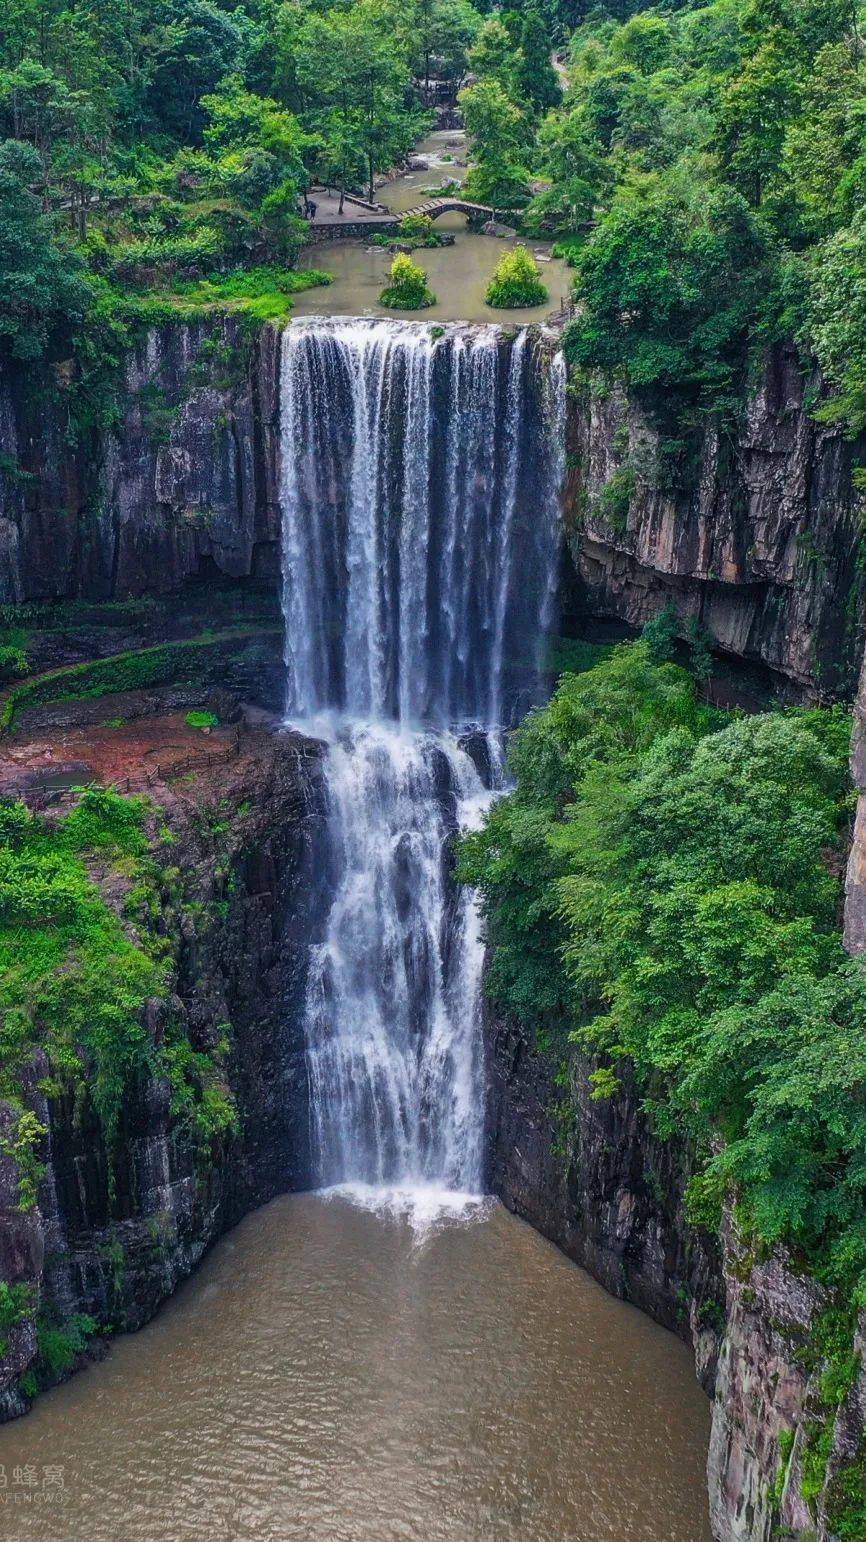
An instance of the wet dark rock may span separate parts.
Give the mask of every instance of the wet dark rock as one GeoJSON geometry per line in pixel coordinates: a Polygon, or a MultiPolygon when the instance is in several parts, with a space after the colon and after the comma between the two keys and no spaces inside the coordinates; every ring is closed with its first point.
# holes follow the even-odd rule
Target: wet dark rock
{"type": "Polygon", "coordinates": [[[264,325],[252,342],[239,319],[229,318],[156,327],[129,355],[121,397],[122,413],[116,429],[70,447],[67,437],[68,402],[36,369],[6,370],[0,380],[0,445],[5,461],[0,477],[0,601],[66,597],[96,600],[173,592],[190,576],[262,576],[275,582],[278,569],[277,433],[278,330],[264,325]]]}
{"type": "Polygon", "coordinates": [[[674,1141],[661,1143],[653,1134],[626,1075],[619,1096],[593,1103],[587,1078],[592,1062],[572,1059],[569,1086],[557,1081],[556,1054],[539,1052],[527,1032],[490,1014],[484,1027],[489,1094],[487,1133],[488,1181],[507,1207],[532,1224],[616,1295],[633,1302],[692,1345],[697,1376],[713,1402],[708,1471],[710,1520],[716,1542],[772,1542],[781,1535],[802,1542],[833,1542],[824,1504],[836,1471],[860,1452],[866,1429],[866,1373],[861,1371],[835,1422],[827,1479],[813,1511],[802,1493],[802,1450],[816,1423],[821,1365],[808,1351],[816,1318],[829,1302],[828,1294],[780,1248],[764,1259],[751,1254],[728,1217],[720,1241],[687,1225],[682,1200],[690,1168],[689,1153],[674,1141]],[[777,1484],[791,1436],[795,1438],[783,1486],[777,1484]]]}
{"type": "Polygon", "coordinates": [[[618,391],[576,401],[569,415],[568,540],[579,578],[578,610],[639,627],[670,602],[685,623],[694,616],[715,647],[739,659],[760,662],[809,694],[851,692],[863,651],[863,608],[858,564],[863,497],[852,485],[851,469],[863,452],[836,427],[816,422],[809,408],[824,390],[819,376],[809,374],[795,348],[779,346],[769,353],[754,393],[747,399],[733,434],[712,421],[686,454],[691,466],[667,467],[665,438],[645,411],[618,391]],[[627,513],[612,521],[598,495],[625,466],[637,477],[627,513]]]}
{"type": "Polygon", "coordinates": [[[493,768],[491,762],[490,740],[488,734],[483,729],[478,729],[461,736],[458,740],[458,745],[468,756],[472,762],[485,788],[491,789],[493,783],[493,768]]]}

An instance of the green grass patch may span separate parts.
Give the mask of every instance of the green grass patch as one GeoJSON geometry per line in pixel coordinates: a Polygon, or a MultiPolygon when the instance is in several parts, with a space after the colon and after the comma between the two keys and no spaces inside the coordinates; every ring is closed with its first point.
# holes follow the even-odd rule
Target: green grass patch
{"type": "Polygon", "coordinates": [[[224,314],[240,314],[257,322],[281,321],[287,318],[293,307],[293,296],[308,289],[332,283],[332,274],[316,269],[293,269],[266,266],[187,280],[177,279],[125,296],[131,319],[153,324],[168,320],[194,320],[203,315],[224,314]]]}
{"type": "Polygon", "coordinates": [[[265,628],[250,625],[236,627],[226,631],[130,651],[49,671],[13,687],[7,694],[0,713],[0,729],[9,730],[14,726],[16,714],[29,707],[71,700],[98,698],[109,694],[180,682],[198,683],[215,667],[214,651],[234,642],[261,635],[277,635],[281,629],[277,626],[265,628]]]}

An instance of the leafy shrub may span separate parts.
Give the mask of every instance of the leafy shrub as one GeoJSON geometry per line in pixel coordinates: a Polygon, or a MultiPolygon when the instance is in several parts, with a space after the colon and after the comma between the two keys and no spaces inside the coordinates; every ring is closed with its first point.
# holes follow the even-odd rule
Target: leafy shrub
{"type": "Polygon", "coordinates": [[[399,229],[399,239],[418,247],[437,247],[442,245],[441,237],[436,230],[432,218],[425,214],[408,214],[401,219],[399,229]]]}
{"type": "Polygon", "coordinates": [[[25,1074],[38,1044],[46,1052],[51,1084],[71,1086],[90,1099],[99,1118],[110,1157],[129,1089],[149,1074],[173,1075],[179,1058],[196,1071],[186,1093],[184,1110],[210,1134],[233,1123],[233,1104],[210,1056],[192,1049],[177,1026],[169,1025],[164,1043],[156,1045],[144,1025],[147,1000],[165,995],[170,981],[164,960],[166,941],[151,928],[162,912],[144,826],[146,803],[142,798],[123,798],[110,789],[90,788],[66,817],[50,825],[15,803],[0,803],[0,1095],[20,1109],[16,1127],[4,1146],[14,1156],[20,1171],[19,1203],[23,1209],[35,1203],[39,1170],[36,1153],[45,1131],[25,1104],[25,1074]],[[101,866],[121,866],[135,913],[136,940],[107,903],[89,875],[84,855],[98,851],[101,866]]]}
{"type": "Polygon", "coordinates": [[[37,1339],[39,1358],[39,1370],[47,1374],[47,1380],[53,1380],[71,1370],[77,1357],[85,1349],[87,1340],[97,1331],[97,1323],[90,1315],[78,1313],[65,1320],[62,1326],[41,1318],[37,1326],[37,1339]]]}
{"type": "Polygon", "coordinates": [[[614,532],[621,534],[625,532],[631,500],[637,486],[637,475],[633,466],[626,464],[615,471],[602,488],[597,498],[594,514],[610,525],[614,532]]]}
{"type": "Polygon", "coordinates": [[[25,651],[19,647],[0,643],[0,684],[5,684],[27,673],[28,667],[28,661],[25,651]]]}
{"type": "Polygon", "coordinates": [[[426,271],[406,254],[396,253],[392,263],[390,273],[390,283],[382,290],[379,298],[382,305],[395,309],[414,310],[430,307],[436,303],[436,298],[428,287],[426,271]]]}
{"type": "Polygon", "coordinates": [[[525,246],[519,245],[504,253],[497,266],[486,292],[486,303],[497,308],[520,308],[545,304],[549,297],[547,288],[541,281],[537,264],[525,246]]]}
{"type": "Polygon", "coordinates": [[[0,1282],[0,1358],[4,1357],[8,1351],[8,1336],[12,1328],[27,1317],[32,1307],[32,1289],[25,1281],[11,1285],[5,1280],[0,1282]]]}
{"type": "Polygon", "coordinates": [[[112,263],[114,274],[126,276],[140,269],[163,268],[194,270],[217,266],[222,255],[222,245],[219,234],[213,227],[203,226],[197,229],[174,235],[161,234],[130,241],[120,247],[112,263]]]}
{"type": "Polygon", "coordinates": [[[205,729],[217,726],[219,721],[218,716],[210,710],[194,709],[187,713],[185,721],[191,727],[198,729],[205,729]]]}

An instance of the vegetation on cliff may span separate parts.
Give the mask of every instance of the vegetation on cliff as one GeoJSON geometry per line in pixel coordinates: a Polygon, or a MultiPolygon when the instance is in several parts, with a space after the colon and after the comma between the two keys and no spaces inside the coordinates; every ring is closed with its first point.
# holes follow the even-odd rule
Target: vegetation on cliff
{"type": "Polygon", "coordinates": [[[565,675],[549,707],[531,716],[515,737],[511,755],[517,790],[491,810],[485,828],[463,843],[462,874],[481,888],[493,952],[490,986],[497,1000],[530,1022],[567,1021],[571,1040],[598,1053],[595,1096],[616,1093],[618,1061],[628,1057],[660,1133],[688,1135],[700,1157],[688,1200],[694,1220],[713,1225],[726,1195],[735,1198],[743,1228],[760,1243],[788,1242],[824,1279],[866,1304],[866,1131],[859,1098],[866,1072],[866,973],[843,952],[838,927],[841,855],[851,803],[847,767],[849,718],[838,709],[789,710],[738,719],[700,705],[693,675],[673,664],[653,662],[648,641],[623,646],[584,675],[565,675]]]}
{"type": "Polygon", "coordinates": [[[751,354],[775,337],[795,336],[817,359],[836,394],[821,410],[855,432],[866,426],[864,315],[864,153],[862,127],[866,94],[866,61],[855,8],[834,0],[714,0],[707,4],[640,7],[616,3],[580,16],[565,2],[548,16],[548,36],[568,47],[564,96],[547,74],[547,60],[533,54],[531,9],[489,18],[469,55],[476,79],[461,98],[473,142],[468,188],[495,207],[521,210],[525,230],[556,236],[575,265],[578,314],[566,337],[569,358],[586,372],[620,380],[660,413],[680,422],[737,402],[751,354]]]}
{"type": "Polygon", "coordinates": [[[233,1127],[236,1113],[219,1068],[218,1056],[197,1051],[172,1015],[158,1044],[146,1023],[147,1003],[170,994],[172,942],[159,925],[161,872],[150,854],[145,822],[149,809],[142,798],[122,798],[108,789],[88,789],[70,812],[52,823],[31,813],[22,802],[0,802],[0,1096],[18,1112],[14,1149],[20,1173],[19,1201],[23,1209],[35,1204],[39,1174],[38,1154],[44,1131],[31,1107],[34,1084],[49,1097],[70,1091],[93,1104],[110,1155],[122,1121],[124,1104],[146,1076],[165,1076],[171,1085],[173,1110],[207,1141],[233,1127]],[[118,902],[110,904],[102,885],[118,902]]]}

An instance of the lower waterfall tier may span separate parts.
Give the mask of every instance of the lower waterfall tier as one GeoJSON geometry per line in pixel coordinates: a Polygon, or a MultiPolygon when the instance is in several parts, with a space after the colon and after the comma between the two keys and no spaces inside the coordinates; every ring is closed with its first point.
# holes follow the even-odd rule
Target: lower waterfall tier
{"type": "Polygon", "coordinates": [[[307,991],[306,1022],[314,1158],[322,1185],[357,1183],[407,1188],[433,1184],[450,1190],[476,1192],[480,1189],[483,1094],[478,1011],[483,954],[478,913],[471,893],[454,885],[449,846],[456,830],[475,824],[491,797],[469,752],[448,733],[413,734],[389,724],[362,724],[345,726],[331,744],[325,767],[328,791],[328,856],[333,897],[322,939],[313,950],[307,991]]]}

